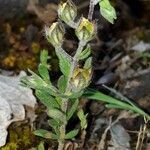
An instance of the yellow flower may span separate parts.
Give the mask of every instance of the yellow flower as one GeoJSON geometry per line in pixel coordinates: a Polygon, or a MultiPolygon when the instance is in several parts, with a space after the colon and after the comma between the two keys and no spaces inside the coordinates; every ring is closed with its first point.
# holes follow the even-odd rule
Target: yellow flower
{"type": "Polygon", "coordinates": [[[77,91],[81,91],[79,90],[83,89],[88,86],[89,83],[91,78],[91,68],[89,69],[83,69],[78,67],[74,70],[73,75],[70,82],[72,86],[73,90],[77,91]]]}
{"type": "Polygon", "coordinates": [[[76,34],[79,39],[80,40],[84,41],[88,41],[92,39],[95,33],[95,29],[94,24],[87,19],[83,17],[82,17],[79,23],[79,25],[76,30],[76,34]]]}

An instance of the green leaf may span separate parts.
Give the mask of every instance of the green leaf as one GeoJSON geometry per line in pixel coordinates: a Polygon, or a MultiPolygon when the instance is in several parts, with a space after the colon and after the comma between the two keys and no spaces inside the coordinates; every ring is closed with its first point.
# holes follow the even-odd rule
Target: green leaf
{"type": "Polygon", "coordinates": [[[40,75],[47,83],[51,84],[50,79],[48,68],[48,66],[43,64],[39,64],[38,69],[40,75]]]}
{"type": "Polygon", "coordinates": [[[47,64],[47,60],[49,59],[48,52],[47,50],[43,50],[41,53],[40,58],[40,62],[43,64],[47,64]]]}
{"type": "Polygon", "coordinates": [[[63,74],[58,80],[58,84],[57,85],[59,90],[63,93],[64,93],[67,85],[67,80],[65,76],[63,74]]]}
{"type": "Polygon", "coordinates": [[[91,53],[91,48],[89,44],[88,44],[86,48],[87,49],[85,49],[79,54],[78,59],[78,60],[82,60],[88,57],[89,57],[89,56],[91,53]]]}
{"type": "Polygon", "coordinates": [[[55,108],[59,108],[59,106],[57,102],[50,94],[43,90],[37,90],[36,89],[35,94],[40,101],[48,108],[49,108],[49,109],[54,107],[55,108]]]}
{"type": "Polygon", "coordinates": [[[132,110],[132,111],[137,113],[141,115],[146,117],[149,121],[150,119],[150,115],[143,111],[143,110],[132,103],[131,104],[128,102],[129,103],[121,101],[110,96],[104,94],[98,91],[90,89],[91,90],[87,90],[84,94],[84,96],[90,99],[92,99],[102,101],[108,103],[107,107],[108,106],[109,107],[113,107],[123,109],[121,108],[128,110],[132,110]]]}
{"type": "Polygon", "coordinates": [[[134,107],[136,105],[128,99],[128,98],[124,96],[119,92],[112,88],[108,87],[105,85],[102,86],[104,87],[112,93],[115,94],[115,97],[121,100],[126,102],[134,107]]]}
{"type": "Polygon", "coordinates": [[[52,133],[52,132],[47,131],[47,130],[46,130],[41,129],[37,130],[33,133],[36,135],[40,137],[46,138],[47,139],[58,139],[58,136],[57,135],[52,133]]]}
{"type": "Polygon", "coordinates": [[[79,92],[72,92],[71,95],[67,96],[69,95],[64,95],[65,98],[76,99],[82,96],[83,92],[83,90],[79,92]]]}
{"type": "Polygon", "coordinates": [[[48,72],[49,65],[47,63],[48,58],[49,59],[48,55],[48,51],[44,50],[41,52],[40,58],[40,62],[41,62],[38,67],[38,70],[40,75],[46,82],[51,84],[50,80],[49,71],[48,72]]]}
{"type": "Polygon", "coordinates": [[[123,107],[125,106],[126,107],[130,107],[130,105],[126,103],[112,97],[104,94],[98,91],[90,89],[91,90],[87,90],[84,94],[84,96],[90,99],[92,99],[101,101],[112,104],[117,105],[119,105],[123,107]]]}
{"type": "Polygon", "coordinates": [[[45,150],[44,145],[43,141],[42,143],[41,141],[39,145],[38,144],[37,150],[45,150]]]}
{"type": "Polygon", "coordinates": [[[86,119],[87,115],[88,114],[84,115],[83,109],[80,109],[77,114],[79,119],[80,119],[81,129],[86,129],[87,127],[87,120],[86,119]]]}
{"type": "Polygon", "coordinates": [[[115,9],[113,8],[109,1],[110,0],[100,0],[99,4],[100,8],[101,15],[108,21],[113,24],[115,19],[117,18],[115,9]]]}
{"type": "Polygon", "coordinates": [[[65,114],[63,114],[60,110],[52,108],[48,110],[48,113],[49,117],[54,118],[52,119],[57,120],[63,122],[65,119],[65,114]]]}
{"type": "Polygon", "coordinates": [[[53,119],[49,119],[48,122],[49,125],[54,129],[60,126],[61,125],[60,122],[53,119]]]}
{"type": "Polygon", "coordinates": [[[58,95],[58,91],[57,88],[52,85],[48,84],[39,76],[30,70],[29,71],[31,74],[31,76],[25,76],[21,78],[22,85],[26,87],[32,88],[32,89],[45,91],[49,93],[54,96],[58,95]]]}
{"type": "Polygon", "coordinates": [[[62,103],[62,100],[63,96],[62,98],[60,94],[59,96],[56,96],[55,98],[57,102],[59,105],[60,107],[62,103]]]}
{"type": "Polygon", "coordinates": [[[54,129],[55,133],[59,136],[60,132],[59,134],[59,128],[62,124],[63,123],[58,120],[50,119],[48,121],[49,126],[50,126],[54,129]]]}
{"type": "Polygon", "coordinates": [[[70,56],[61,48],[57,49],[56,48],[56,53],[59,59],[59,64],[61,72],[67,77],[69,76],[71,68],[72,60],[70,56]]]}
{"type": "Polygon", "coordinates": [[[124,106],[117,105],[111,104],[107,104],[105,105],[108,109],[109,108],[122,109],[129,109],[124,106]]]}
{"type": "Polygon", "coordinates": [[[76,99],[82,96],[84,91],[83,90],[79,92],[72,92],[72,93],[67,95],[63,94],[59,94],[59,96],[66,99],[67,98],[72,99],[76,99]]]}
{"type": "Polygon", "coordinates": [[[79,101],[80,100],[76,99],[69,111],[67,113],[67,120],[69,120],[75,112],[77,109],[79,102],[79,101]]]}
{"type": "Polygon", "coordinates": [[[72,139],[73,138],[78,134],[79,130],[77,129],[71,131],[65,135],[65,139],[72,139]]]}
{"type": "Polygon", "coordinates": [[[31,76],[26,76],[22,77],[21,82],[25,84],[23,85],[27,85],[26,86],[31,88],[36,89],[42,85],[42,86],[46,86],[46,83],[40,78],[42,77],[40,77],[36,74],[30,70],[29,71],[31,74],[31,76]]]}
{"type": "Polygon", "coordinates": [[[92,66],[92,57],[90,57],[85,61],[84,68],[86,69],[90,69],[92,66]]]}

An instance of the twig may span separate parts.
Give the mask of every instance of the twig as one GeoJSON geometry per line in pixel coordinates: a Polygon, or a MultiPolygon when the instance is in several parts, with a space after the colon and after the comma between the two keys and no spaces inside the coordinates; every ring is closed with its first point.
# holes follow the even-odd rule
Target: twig
{"type": "Polygon", "coordinates": [[[109,125],[105,130],[102,136],[101,140],[98,145],[98,150],[103,150],[105,145],[105,142],[104,142],[106,138],[108,132],[112,125],[112,118],[110,116],[110,120],[109,125]]]}
{"type": "Polygon", "coordinates": [[[140,131],[139,132],[136,146],[136,150],[142,150],[144,138],[145,138],[145,135],[147,127],[146,125],[147,124],[143,125],[140,127],[140,131]]]}
{"type": "Polygon", "coordinates": [[[126,112],[128,111],[122,111],[120,115],[118,116],[116,120],[112,122],[112,118],[110,117],[109,125],[108,126],[105,130],[100,141],[98,145],[98,150],[103,150],[105,145],[105,142],[104,142],[106,138],[108,132],[112,126],[113,126],[118,122],[120,122],[118,121],[124,118],[128,118],[130,115],[130,111],[126,112]]]}

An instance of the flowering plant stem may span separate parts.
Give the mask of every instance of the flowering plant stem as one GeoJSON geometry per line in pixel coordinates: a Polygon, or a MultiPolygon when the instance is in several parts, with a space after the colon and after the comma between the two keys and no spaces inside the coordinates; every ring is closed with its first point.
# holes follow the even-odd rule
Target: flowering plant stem
{"type": "MultiPolygon", "coordinates": [[[[70,80],[73,74],[73,72],[77,64],[77,56],[81,53],[83,49],[86,44],[86,42],[84,42],[80,41],[77,49],[75,54],[73,58],[73,62],[70,70],[69,76],[67,80],[67,85],[65,90],[65,94],[67,94],[69,90],[69,86],[70,80]]],[[[64,141],[66,140],[62,138],[64,137],[66,130],[66,124],[67,120],[66,119],[60,128],[60,131],[62,139],[58,140],[58,150],[62,150],[64,146],[64,141]]],[[[61,108],[64,113],[66,113],[68,105],[68,99],[63,99],[62,102],[62,104],[61,108]]]]}
{"type": "MultiPolygon", "coordinates": [[[[70,90],[70,86],[69,86],[71,78],[75,69],[75,68],[78,64],[78,59],[77,59],[79,54],[81,53],[84,47],[87,43],[88,42],[84,40],[80,40],[78,46],[78,47],[74,56],[73,58],[72,56],[72,62],[68,78],[67,79],[67,85],[65,90],[65,94],[67,94],[70,90]]],[[[58,150],[62,150],[64,146],[65,137],[64,139],[66,132],[66,126],[67,120],[65,116],[65,119],[62,124],[60,128],[60,139],[58,141],[58,150]]],[[[68,106],[68,100],[70,99],[65,98],[67,99],[62,99],[62,103],[61,107],[62,113],[63,111],[65,115],[66,114],[68,106]]],[[[92,0],[90,2],[88,18],[91,22],[92,20],[93,13],[94,9],[94,5],[95,6],[92,0]]],[[[72,21],[71,20],[71,24],[67,24],[70,26],[75,29],[79,26],[76,25],[79,23],[76,23],[72,21]]],[[[61,48],[62,47],[58,48],[61,49],[61,48]]],[[[58,50],[57,47],[56,50],[58,50]]]]}
{"type": "MultiPolygon", "coordinates": [[[[66,125],[75,112],[80,120],[81,130],[85,130],[87,126],[86,115],[81,107],[79,109],[79,99],[83,93],[85,89],[90,83],[91,78],[92,58],[90,57],[91,51],[90,45],[86,44],[92,40],[96,33],[96,24],[92,20],[94,8],[98,1],[90,0],[88,19],[82,16],[78,21],[74,21],[77,16],[77,8],[71,0],[67,0],[66,2],[62,3],[58,7],[58,16],[61,21],[54,22],[50,27],[45,26],[45,32],[47,40],[54,46],[57,57],[58,57],[60,70],[61,70],[62,74],[58,80],[57,85],[58,86],[54,86],[51,81],[49,74],[48,55],[48,51],[44,50],[42,51],[40,59],[40,63],[38,67],[38,71],[39,75],[35,74],[34,72],[30,71],[31,76],[25,76],[22,80],[23,85],[27,87],[31,88],[35,90],[35,94],[40,101],[45,105],[47,109],[47,113],[50,118],[48,122],[52,129],[52,131],[49,131],[41,129],[35,131],[36,135],[44,138],[58,140],[58,150],[63,150],[66,139],[71,139],[75,137],[78,133],[79,129],[70,130],[67,134],[66,129],[66,125]],[[78,47],[74,56],[70,56],[62,47],[64,39],[65,33],[65,28],[62,21],[75,30],[75,33],[79,41],[78,47]],[[82,62],[80,65],[80,60],[82,62]]],[[[104,16],[109,14],[108,19],[113,20],[114,16],[110,15],[109,10],[111,9],[107,9],[103,11],[104,16]]],[[[102,6],[106,8],[104,4],[107,4],[110,8],[108,0],[104,0],[106,1],[102,6]]]]}

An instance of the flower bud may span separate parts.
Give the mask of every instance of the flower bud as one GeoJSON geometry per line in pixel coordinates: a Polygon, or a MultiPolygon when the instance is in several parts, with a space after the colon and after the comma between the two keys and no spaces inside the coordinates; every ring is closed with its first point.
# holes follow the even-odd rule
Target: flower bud
{"type": "Polygon", "coordinates": [[[62,20],[67,23],[72,22],[75,18],[77,15],[77,9],[73,2],[71,0],[67,0],[67,2],[63,3],[60,4],[58,8],[58,14],[61,20],[62,20]]]}
{"type": "Polygon", "coordinates": [[[81,19],[78,26],[76,30],[76,34],[79,40],[83,41],[87,41],[86,42],[92,39],[95,33],[95,27],[93,23],[92,23],[87,19],[83,17],[82,19],[81,17],[81,19]]]}
{"type": "Polygon", "coordinates": [[[88,86],[89,83],[91,78],[91,67],[90,69],[86,69],[76,68],[73,73],[73,75],[71,79],[71,82],[70,82],[72,86],[72,90],[77,92],[78,91],[82,90],[83,89],[88,86]]]}
{"type": "Polygon", "coordinates": [[[52,24],[51,27],[45,27],[46,39],[47,37],[48,42],[49,42],[55,47],[61,46],[63,41],[64,33],[65,33],[63,25],[60,23],[56,22],[52,24]]]}

